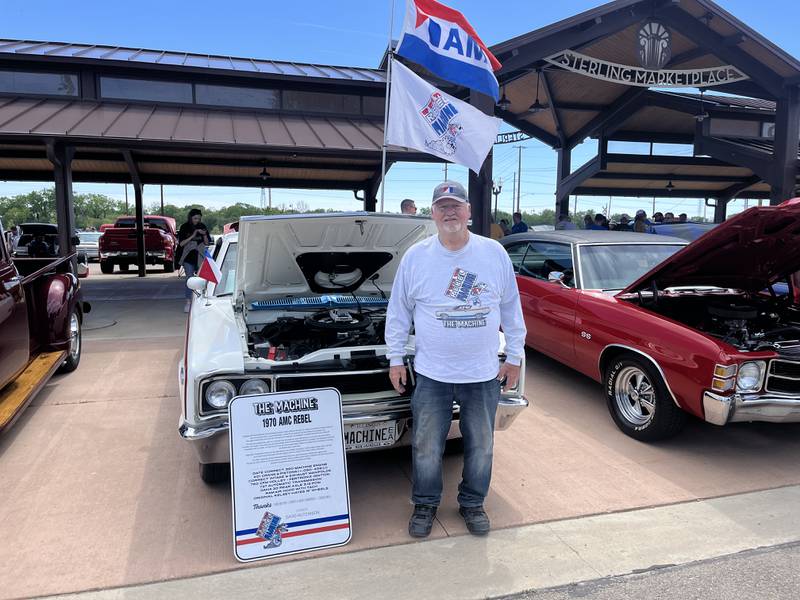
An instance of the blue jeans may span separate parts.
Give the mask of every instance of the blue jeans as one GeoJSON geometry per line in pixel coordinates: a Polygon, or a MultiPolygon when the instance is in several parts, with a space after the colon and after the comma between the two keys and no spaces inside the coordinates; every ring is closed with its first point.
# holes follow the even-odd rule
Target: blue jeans
{"type": "MultiPolygon", "coordinates": [[[[184,269],[188,283],[188,278],[196,275],[197,269],[196,264],[189,262],[183,262],[182,265],[184,269]]],[[[185,287],[185,297],[187,300],[192,298],[193,291],[187,287],[185,287]]]]}
{"type": "Polygon", "coordinates": [[[439,382],[416,373],[416,389],[412,398],[413,428],[413,475],[412,500],[414,504],[440,505],[442,489],[442,459],[448,432],[451,424],[453,403],[458,403],[460,407],[460,427],[464,444],[464,463],[458,497],[459,506],[477,507],[482,505],[489,489],[492,469],[494,424],[496,411],[500,398],[500,382],[494,379],[485,382],[457,384],[439,382]]]}

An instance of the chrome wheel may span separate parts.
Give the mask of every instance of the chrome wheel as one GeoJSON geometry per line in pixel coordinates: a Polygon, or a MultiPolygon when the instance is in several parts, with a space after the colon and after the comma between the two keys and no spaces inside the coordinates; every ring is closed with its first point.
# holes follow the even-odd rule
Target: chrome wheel
{"type": "Polygon", "coordinates": [[[69,329],[70,333],[69,358],[74,361],[79,357],[80,353],[81,338],[80,333],[80,323],[77,312],[71,313],[69,329]]]}
{"type": "Polygon", "coordinates": [[[614,399],[621,416],[635,426],[641,426],[646,424],[655,416],[656,404],[656,392],[652,383],[645,372],[635,366],[626,366],[618,373],[614,383],[614,399]]]}

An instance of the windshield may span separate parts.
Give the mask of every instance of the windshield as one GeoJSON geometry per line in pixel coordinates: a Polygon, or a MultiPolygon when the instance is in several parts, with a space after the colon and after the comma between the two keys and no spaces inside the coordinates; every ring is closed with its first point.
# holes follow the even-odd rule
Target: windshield
{"type": "Polygon", "coordinates": [[[98,232],[79,232],[78,235],[81,243],[86,243],[97,242],[102,233],[98,232]]]}
{"type": "Polygon", "coordinates": [[[620,290],[625,288],[660,263],[682,248],[679,244],[617,244],[613,245],[594,245],[580,246],[581,281],[583,289],[620,290]]]}
{"type": "Polygon", "coordinates": [[[236,269],[238,249],[238,244],[234,242],[229,244],[223,260],[219,266],[222,276],[214,291],[215,295],[219,296],[232,294],[234,290],[236,269]]]}

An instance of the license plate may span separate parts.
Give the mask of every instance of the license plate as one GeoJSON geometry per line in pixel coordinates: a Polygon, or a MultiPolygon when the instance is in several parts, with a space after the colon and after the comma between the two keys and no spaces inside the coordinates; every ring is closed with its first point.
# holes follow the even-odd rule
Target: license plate
{"type": "Polygon", "coordinates": [[[395,444],[399,438],[399,427],[397,421],[384,421],[375,423],[365,423],[345,425],[344,434],[346,450],[355,450],[385,447],[395,444]]]}

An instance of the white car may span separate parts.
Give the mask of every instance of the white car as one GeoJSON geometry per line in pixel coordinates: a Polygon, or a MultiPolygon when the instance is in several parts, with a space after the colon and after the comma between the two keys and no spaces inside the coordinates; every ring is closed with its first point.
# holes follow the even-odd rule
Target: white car
{"type": "MultiPolygon", "coordinates": [[[[197,291],[189,313],[185,353],[179,365],[179,383],[182,411],[179,423],[179,434],[193,445],[199,459],[203,481],[211,483],[227,480],[229,459],[227,405],[237,395],[327,387],[337,388],[342,396],[347,451],[371,450],[410,444],[414,341],[411,335],[407,348],[412,383],[402,396],[393,389],[388,376],[384,327],[388,299],[399,260],[411,245],[437,232],[431,219],[367,213],[242,217],[239,232],[224,235],[215,252],[223,277],[217,285],[198,278],[189,279],[189,286],[197,291]]],[[[505,429],[528,404],[521,391],[525,387],[523,378],[515,389],[504,392],[497,412],[496,429],[505,429]]],[[[460,437],[457,422],[460,408],[454,404],[450,438],[460,437]]],[[[499,356],[504,357],[502,335],[499,356]]]]}

